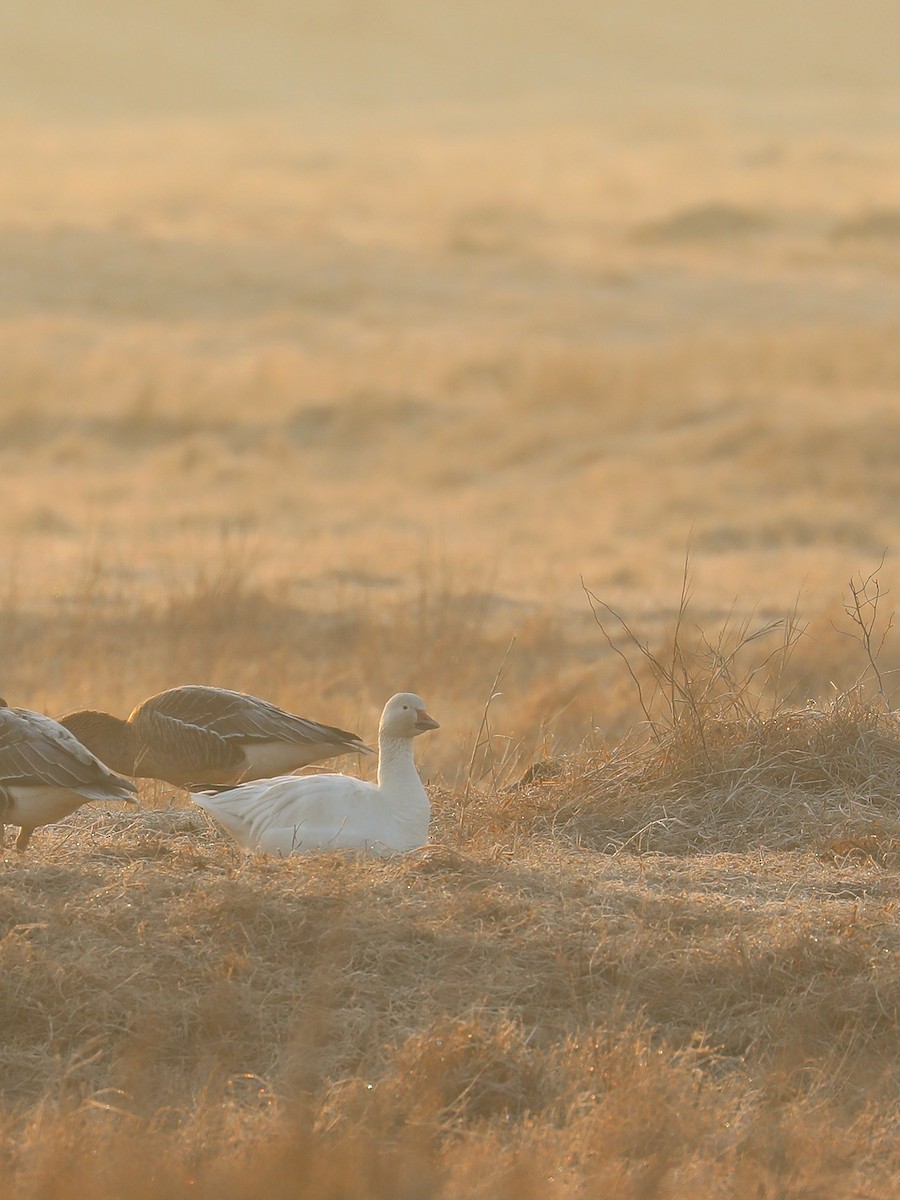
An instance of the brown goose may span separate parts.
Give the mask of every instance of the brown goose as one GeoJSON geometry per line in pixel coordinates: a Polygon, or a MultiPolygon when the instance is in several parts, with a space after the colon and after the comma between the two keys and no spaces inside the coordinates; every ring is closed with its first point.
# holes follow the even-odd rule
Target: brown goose
{"type": "Polygon", "coordinates": [[[59,718],[61,723],[113,770],[133,776],[159,779],[189,789],[227,786],[289,772],[320,761],[351,752],[374,753],[355,734],[293,715],[260,698],[212,686],[188,685],[166,690],[140,703],[125,721],[104,712],[78,709],[59,718]]]}
{"type": "Polygon", "coordinates": [[[58,821],[88,802],[118,800],[135,803],[136,785],[115,775],[65,728],[49,717],[24,709],[10,708],[0,699],[0,848],[4,843],[4,823],[19,825],[20,832],[15,844],[19,851],[25,850],[36,827],[58,821]]]}

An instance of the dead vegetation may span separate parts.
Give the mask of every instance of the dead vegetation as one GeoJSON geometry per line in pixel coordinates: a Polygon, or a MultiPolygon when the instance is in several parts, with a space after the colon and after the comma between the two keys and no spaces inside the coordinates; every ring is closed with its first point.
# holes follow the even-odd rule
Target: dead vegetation
{"type": "Polygon", "coordinates": [[[887,698],[877,659],[893,622],[878,611],[882,593],[877,573],[850,582],[846,611],[863,668],[855,685],[822,701],[811,698],[801,707],[782,691],[790,683],[791,659],[805,633],[795,614],[771,622],[730,621],[712,638],[692,624],[687,572],[669,642],[653,651],[620,616],[588,592],[599,626],[631,677],[645,720],[616,746],[579,765],[577,781],[570,778],[566,805],[553,810],[555,827],[569,822],[571,834],[598,848],[673,853],[730,851],[736,847],[827,852],[830,846],[866,847],[878,862],[900,862],[900,836],[896,800],[900,775],[900,723],[887,698]]]}
{"type": "MultiPolygon", "coordinates": [[[[388,863],[325,855],[282,861],[241,855],[171,793],[143,814],[87,812],[49,831],[28,858],[6,854],[0,892],[0,1015],[4,1088],[0,1184],[12,1200],[58,1197],[302,1196],[687,1196],[890,1197],[896,1191],[900,943],[897,936],[900,742],[895,715],[865,674],[831,701],[797,708],[778,698],[802,630],[796,618],[757,630],[745,622],[709,638],[694,626],[687,582],[670,636],[654,648],[622,621],[612,641],[628,662],[646,722],[618,744],[559,756],[512,788],[503,783],[494,708],[513,650],[488,684],[464,788],[435,788],[432,846],[388,863]]],[[[877,576],[851,588],[850,610],[877,639],[886,622],[877,576]]]]}
{"type": "Polygon", "coordinates": [[[443,728],[419,752],[434,803],[432,845],[397,861],[243,858],[172,787],[143,783],[140,813],[85,809],[0,861],[0,1194],[4,1200],[589,1200],[894,1200],[900,1190],[897,645],[886,633],[900,524],[898,169],[892,40],[859,8],[818,13],[814,38],[799,4],[752,21],[725,6],[571,5],[526,18],[514,5],[305,4],[117,6],[87,2],[46,22],[20,2],[0,22],[18,47],[0,81],[0,642],[6,700],[53,714],[81,705],[122,713],[164,686],[197,681],[245,689],[372,739],[383,700],[400,686],[422,692],[443,728]],[[691,586],[678,593],[689,542],[691,586]]]}
{"type": "MultiPolygon", "coordinates": [[[[192,814],[170,809],[138,820],[100,815],[30,861],[5,863],[2,995],[7,1195],[112,1195],[142,1186],[148,1196],[207,1194],[261,1195],[277,1180],[284,1195],[315,1195],[317,1186],[387,1197],[405,1170],[413,1194],[513,1194],[506,1167],[563,1196],[606,1184],[631,1194],[712,1195],[744,1175],[748,1196],[766,1180],[798,1197],[814,1186],[848,1197],[862,1184],[887,1198],[900,1165],[891,1153],[899,976],[895,922],[896,874],[867,859],[824,862],[807,852],[677,856],[600,855],[539,833],[442,843],[393,864],[360,863],[329,856],[285,862],[241,860],[192,814]],[[782,1152],[818,1140],[837,1143],[833,1160],[782,1152]],[[150,1170],[136,1143],[145,1137],[160,1149],[150,1170]]],[[[453,797],[440,797],[441,831],[454,826],[453,797]]]]}

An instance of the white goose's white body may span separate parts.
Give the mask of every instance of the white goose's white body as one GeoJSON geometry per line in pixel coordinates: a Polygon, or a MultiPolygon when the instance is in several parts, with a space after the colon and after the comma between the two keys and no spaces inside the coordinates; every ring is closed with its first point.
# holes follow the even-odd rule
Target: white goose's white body
{"type": "Polygon", "coordinates": [[[196,795],[192,798],[244,849],[282,855],[332,849],[386,855],[415,849],[427,841],[431,805],[414,764],[412,738],[439,725],[426,713],[423,701],[413,693],[398,693],[384,707],[379,732],[379,759],[377,784],[342,774],[280,777],[242,785],[214,795],[196,795]]]}

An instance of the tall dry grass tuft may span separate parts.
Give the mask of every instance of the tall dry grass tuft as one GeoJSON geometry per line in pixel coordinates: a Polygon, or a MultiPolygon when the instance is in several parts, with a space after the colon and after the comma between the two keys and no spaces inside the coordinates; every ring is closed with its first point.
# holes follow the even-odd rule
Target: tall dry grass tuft
{"type": "Polygon", "coordinates": [[[852,845],[881,863],[896,863],[900,842],[896,797],[900,786],[900,722],[889,706],[876,656],[892,624],[878,612],[879,593],[876,575],[851,583],[847,612],[858,633],[864,667],[856,683],[824,702],[790,703],[790,660],[805,633],[795,614],[753,627],[749,620],[729,621],[712,637],[692,621],[687,568],[671,634],[659,649],[653,649],[608,605],[587,593],[600,629],[630,678],[645,722],[618,744],[567,768],[567,782],[553,806],[552,821],[599,848],[672,853],[743,851],[749,846],[827,851],[829,846],[852,845]]]}

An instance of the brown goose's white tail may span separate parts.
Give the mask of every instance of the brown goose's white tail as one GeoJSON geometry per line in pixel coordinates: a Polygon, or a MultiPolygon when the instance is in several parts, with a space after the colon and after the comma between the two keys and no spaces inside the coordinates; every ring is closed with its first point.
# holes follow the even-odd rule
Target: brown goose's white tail
{"type": "Polygon", "coordinates": [[[7,823],[21,827],[15,846],[20,851],[26,848],[35,828],[60,820],[87,802],[118,800],[135,803],[137,789],[131,781],[120,778],[95,756],[66,728],[49,717],[28,710],[8,707],[3,703],[0,714],[0,845],[3,841],[3,825],[7,823]]]}

